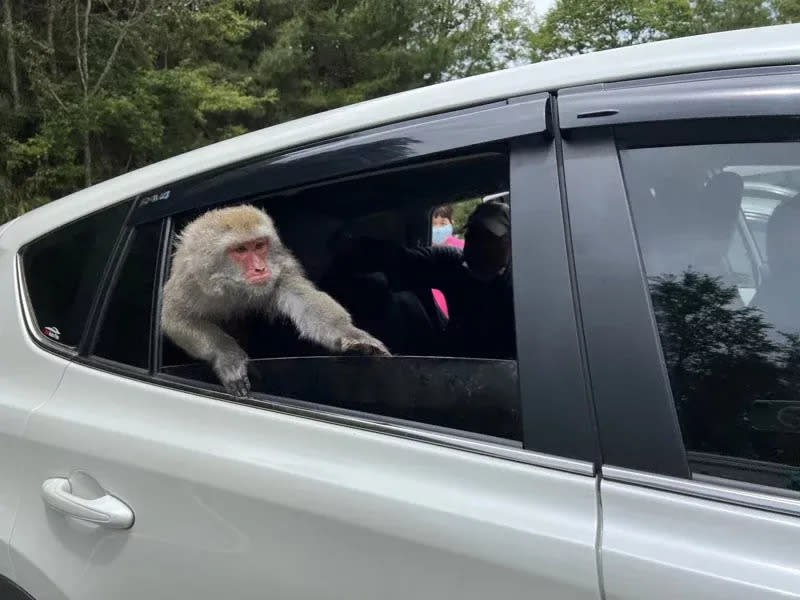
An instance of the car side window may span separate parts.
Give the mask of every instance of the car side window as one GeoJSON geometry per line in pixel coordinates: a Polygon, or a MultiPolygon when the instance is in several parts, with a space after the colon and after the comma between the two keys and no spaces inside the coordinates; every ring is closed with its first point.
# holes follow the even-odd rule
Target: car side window
{"type": "Polygon", "coordinates": [[[767,143],[732,143],[620,148],[620,157],[675,405],[693,476],[721,477],[800,491],[800,248],[800,142],[767,143]]]}
{"type": "Polygon", "coordinates": [[[50,339],[66,346],[74,347],[78,345],[85,327],[93,297],[100,282],[101,277],[130,206],[130,202],[125,202],[73,222],[35,241],[24,249],[22,256],[26,287],[36,324],[40,332],[50,339]]]}
{"type": "Polygon", "coordinates": [[[151,223],[135,230],[122,266],[111,293],[100,328],[96,346],[93,352],[97,356],[141,368],[147,368],[149,364],[149,348],[154,287],[156,279],[159,245],[162,226],[158,223],[151,223]]]}
{"type": "MultiPolygon", "coordinates": [[[[298,259],[310,280],[349,311],[355,324],[383,342],[393,354],[390,358],[338,355],[301,338],[292,324],[280,318],[271,321],[258,314],[242,315],[225,326],[249,356],[250,381],[254,392],[281,398],[513,440],[522,440],[517,373],[514,312],[510,264],[496,280],[480,281],[464,265],[466,219],[487,195],[509,191],[509,162],[505,149],[328,183],[251,202],[265,209],[272,217],[284,243],[298,259]],[[451,229],[434,231],[433,211],[444,207],[451,229]]],[[[162,374],[220,386],[208,365],[190,357],[164,337],[162,374]]],[[[203,211],[174,217],[176,233],[203,211]]],[[[497,201],[509,204],[508,193],[497,201]]],[[[504,241],[510,247],[510,231],[504,241]]]]}

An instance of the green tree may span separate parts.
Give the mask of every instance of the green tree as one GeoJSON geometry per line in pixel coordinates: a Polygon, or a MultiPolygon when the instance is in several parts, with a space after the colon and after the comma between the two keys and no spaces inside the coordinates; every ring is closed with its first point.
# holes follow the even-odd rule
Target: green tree
{"type": "Polygon", "coordinates": [[[773,4],[775,12],[775,18],[778,23],[793,23],[800,22],[800,0],[775,0],[773,4]]]}
{"type": "Polygon", "coordinates": [[[558,0],[555,6],[544,17],[538,27],[531,33],[529,41],[532,60],[541,60],[608,49],[689,34],[693,29],[693,13],[689,0],[558,0]]]}
{"type": "Polygon", "coordinates": [[[529,57],[535,61],[631,45],[658,40],[712,32],[762,26],[795,21],[800,15],[800,2],[794,0],[557,0],[555,6],[546,13],[527,38],[529,57]]]}
{"type": "Polygon", "coordinates": [[[695,23],[694,32],[699,33],[731,30],[771,25],[775,23],[775,9],[770,3],[758,0],[695,0],[695,23]]]}
{"type": "Polygon", "coordinates": [[[249,95],[249,81],[213,58],[231,59],[229,50],[260,25],[239,12],[246,3],[163,0],[104,1],[80,0],[49,0],[24,5],[10,36],[18,51],[24,110],[15,111],[0,127],[0,196],[4,218],[94,182],[183,151],[245,131],[239,122],[242,113],[263,114],[265,105],[275,101],[275,94],[249,95]],[[158,60],[169,55],[171,49],[175,64],[158,60]],[[213,38],[216,49],[208,47],[213,38]]]}
{"type": "Polygon", "coordinates": [[[256,52],[253,76],[261,86],[279,90],[280,100],[269,114],[267,123],[277,122],[453,78],[489,71],[504,65],[514,58],[516,50],[510,42],[519,32],[522,24],[513,14],[519,3],[515,0],[492,2],[468,0],[343,0],[333,3],[322,0],[271,0],[262,2],[258,16],[270,25],[260,30],[250,41],[256,52]]]}
{"type": "Polygon", "coordinates": [[[5,68],[0,73],[0,219],[6,220],[27,209],[108,177],[212,142],[289,119],[394,92],[498,68],[516,59],[525,17],[522,0],[156,0],[3,0],[0,58],[5,68]]]}

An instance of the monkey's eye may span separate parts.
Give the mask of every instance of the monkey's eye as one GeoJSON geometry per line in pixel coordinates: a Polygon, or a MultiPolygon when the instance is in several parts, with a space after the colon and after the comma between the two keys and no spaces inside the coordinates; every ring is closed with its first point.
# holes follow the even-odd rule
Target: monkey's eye
{"type": "Polygon", "coordinates": [[[248,251],[247,250],[246,246],[242,245],[238,246],[234,249],[235,252],[241,254],[243,254],[248,251]]]}
{"type": "Polygon", "coordinates": [[[257,242],[255,246],[256,250],[262,250],[266,245],[267,244],[263,241],[259,241],[261,242],[257,242]]]}

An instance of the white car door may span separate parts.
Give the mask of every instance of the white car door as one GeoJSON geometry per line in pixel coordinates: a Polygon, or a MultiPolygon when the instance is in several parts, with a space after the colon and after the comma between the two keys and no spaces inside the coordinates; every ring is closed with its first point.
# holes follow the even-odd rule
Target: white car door
{"type": "Polygon", "coordinates": [[[613,106],[619,109],[603,120],[609,127],[589,142],[565,142],[565,165],[576,264],[604,458],[601,489],[602,513],[601,564],[605,598],[617,600],[652,599],[727,600],[800,598],[800,430],[796,417],[800,399],[798,389],[799,278],[800,206],[790,194],[771,214],[766,227],[767,273],[752,297],[742,293],[754,280],[739,273],[729,260],[742,214],[748,180],[800,187],[793,173],[800,164],[797,117],[800,113],[799,72],[796,68],[768,68],[631,82],[601,91],[575,89],[561,96],[562,124],[569,128],[598,125],[590,118],[578,126],[575,114],[613,106]]]}
{"type": "Polygon", "coordinates": [[[520,450],[503,459],[470,452],[216,400],[133,381],[78,365],[71,365],[55,397],[32,417],[20,458],[22,502],[12,544],[17,580],[35,598],[81,600],[159,598],[305,598],[499,598],[598,599],[594,546],[596,526],[595,481],[590,475],[571,472],[571,463],[541,457],[542,467],[520,450]],[[72,476],[78,469],[90,475],[106,492],[126,503],[136,515],[130,530],[115,530],[60,515],[45,507],[40,491],[45,479],[72,476]]]}
{"type": "MultiPolygon", "coordinates": [[[[30,309],[24,297],[18,293],[20,283],[26,274],[18,261],[17,251],[21,240],[33,234],[26,226],[29,220],[22,218],[0,226],[0,270],[2,281],[0,285],[0,406],[0,595],[16,598],[16,575],[9,550],[15,519],[23,497],[20,479],[25,445],[22,440],[32,412],[52,397],[68,365],[68,360],[64,355],[77,339],[72,331],[64,331],[65,352],[60,354],[46,351],[21,325],[24,313],[30,309]]],[[[77,285],[79,278],[67,283],[60,275],[70,258],[47,252],[44,261],[32,256],[29,275],[40,270],[47,270],[51,275],[50,280],[53,285],[65,284],[63,302],[42,307],[45,314],[56,309],[69,311],[86,298],[77,285]]],[[[114,226],[120,227],[124,213],[117,210],[106,222],[112,233],[111,237],[99,235],[92,240],[86,239],[85,232],[78,227],[77,238],[87,250],[94,252],[99,262],[85,262],[84,280],[97,282],[100,278],[104,261],[111,253],[114,226]]],[[[88,315],[79,311],[73,314],[75,323],[84,323],[88,315]]],[[[44,211],[42,222],[48,222],[48,214],[44,211]]],[[[44,338],[44,333],[39,332],[36,337],[44,338]]]]}
{"type": "MultiPolygon", "coordinates": [[[[54,392],[67,364],[66,360],[36,350],[33,344],[26,336],[15,331],[17,307],[14,285],[0,287],[0,328],[4,341],[0,348],[0,364],[9,367],[28,370],[37,374],[37,378],[19,377],[3,377],[0,387],[0,592],[4,591],[3,578],[14,581],[14,574],[8,551],[15,518],[20,501],[19,469],[18,458],[21,452],[19,441],[31,412],[49,398],[54,392]],[[25,347],[30,354],[21,355],[19,347],[25,347]]],[[[0,269],[10,274],[14,271],[13,254],[0,257],[0,269]]]]}
{"type": "MultiPolygon", "coordinates": [[[[582,383],[553,147],[539,140],[518,141],[511,158],[496,149],[447,163],[382,173],[378,182],[325,190],[325,197],[354,202],[379,196],[384,204],[378,226],[430,236],[430,212],[436,197],[414,209],[407,198],[424,198],[432,182],[453,196],[476,183],[510,187],[514,226],[540,235],[520,236],[513,246],[516,306],[536,303],[539,309],[516,320],[519,361],[393,357],[383,367],[397,365],[389,381],[429,381],[407,393],[384,385],[365,365],[343,398],[338,389],[311,386],[314,397],[290,401],[273,391],[288,378],[265,377],[253,398],[242,404],[220,393],[213,380],[165,374],[171,359],[157,336],[154,299],[162,281],[170,221],[146,220],[159,206],[137,208],[99,312],[105,316],[87,335],[88,345],[67,370],[55,394],[31,415],[19,455],[21,504],[10,546],[18,583],[37,599],[91,600],[157,598],[220,599],[421,598],[595,600],[600,598],[596,548],[598,520],[597,485],[592,461],[576,457],[596,443],[567,424],[588,414],[582,383]],[[524,376],[500,381],[496,397],[469,385],[487,373],[517,373],[524,376]],[[406,403],[404,410],[429,402],[413,419],[391,413],[387,397],[406,403]],[[509,440],[480,433],[499,420],[501,430],[511,423],[509,440]],[[349,394],[363,401],[359,412],[335,404],[349,394]],[[489,402],[473,415],[475,397],[489,402]],[[460,367],[458,377],[447,371],[448,365],[460,367]],[[429,374],[418,368],[429,359],[429,374]]],[[[298,195],[287,213],[273,204],[281,233],[305,264],[316,267],[316,232],[329,232],[330,204],[303,204],[310,196],[298,195]]],[[[322,358],[252,361],[256,366],[294,365],[303,379],[319,382],[332,368],[316,368],[322,358]]],[[[442,130],[403,132],[405,145],[446,138],[442,130]]],[[[363,168],[366,149],[351,154],[354,168],[363,168]]],[[[469,129],[484,136],[498,126],[493,113],[486,128],[469,129]]],[[[515,103],[514,127],[530,107],[515,103]]],[[[463,139],[464,125],[453,119],[454,131],[463,139]]]]}

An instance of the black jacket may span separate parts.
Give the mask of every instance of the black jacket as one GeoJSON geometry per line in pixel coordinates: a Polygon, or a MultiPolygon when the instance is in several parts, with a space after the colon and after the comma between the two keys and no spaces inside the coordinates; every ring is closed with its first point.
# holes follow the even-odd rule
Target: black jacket
{"type": "Polygon", "coordinates": [[[515,355],[513,297],[510,266],[499,276],[488,282],[481,281],[473,276],[464,263],[461,249],[449,246],[407,248],[384,241],[369,240],[361,242],[356,261],[361,269],[384,272],[393,290],[429,288],[439,289],[446,297],[449,315],[442,352],[450,356],[513,359],[515,355]]]}

